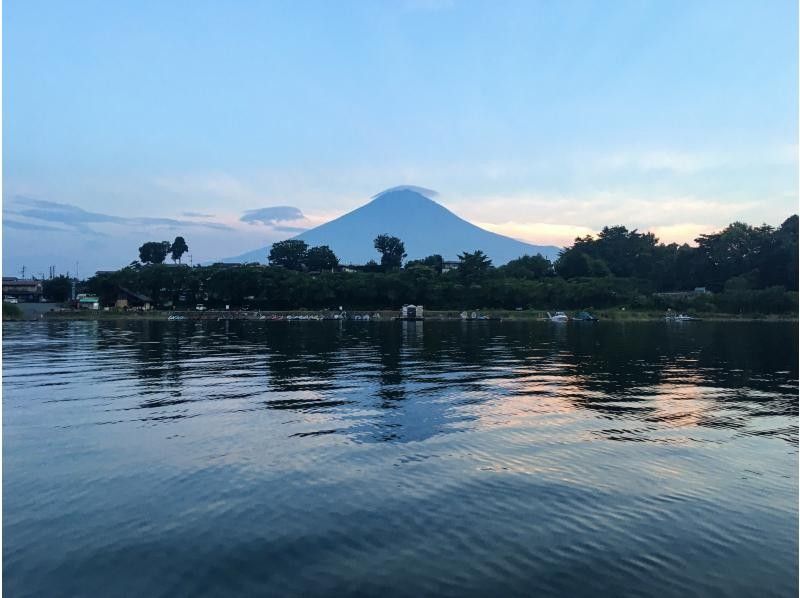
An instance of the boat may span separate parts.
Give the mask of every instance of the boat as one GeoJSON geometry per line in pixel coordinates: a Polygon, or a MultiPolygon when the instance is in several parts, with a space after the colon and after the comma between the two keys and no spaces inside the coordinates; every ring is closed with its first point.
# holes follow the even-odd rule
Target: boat
{"type": "Polygon", "coordinates": [[[502,318],[491,316],[485,315],[474,311],[470,313],[465,311],[460,313],[461,320],[466,321],[500,321],[502,318]]]}
{"type": "Polygon", "coordinates": [[[684,314],[678,314],[674,315],[670,314],[665,315],[665,320],[668,321],[682,322],[687,321],[696,321],[700,319],[700,318],[695,317],[684,314]]]}
{"type": "Polygon", "coordinates": [[[565,322],[569,321],[569,317],[562,311],[558,311],[551,315],[550,312],[547,312],[548,319],[552,322],[565,322]]]}
{"type": "Polygon", "coordinates": [[[573,320],[580,321],[597,322],[598,318],[586,311],[582,311],[572,318],[573,320]]]}

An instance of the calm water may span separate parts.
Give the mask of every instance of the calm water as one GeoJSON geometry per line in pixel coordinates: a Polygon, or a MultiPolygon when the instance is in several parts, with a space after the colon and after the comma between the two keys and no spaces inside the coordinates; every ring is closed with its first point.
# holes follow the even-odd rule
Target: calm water
{"type": "Polygon", "coordinates": [[[796,596],[798,551],[798,336],[796,324],[695,323],[568,324],[531,323],[74,322],[3,324],[3,588],[7,596],[435,595],[692,596],[796,596]]]}

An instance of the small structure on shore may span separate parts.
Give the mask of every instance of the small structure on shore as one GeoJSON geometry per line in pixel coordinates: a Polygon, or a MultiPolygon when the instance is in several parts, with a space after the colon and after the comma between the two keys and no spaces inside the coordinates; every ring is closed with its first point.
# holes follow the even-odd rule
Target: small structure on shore
{"type": "Polygon", "coordinates": [[[74,307],[78,309],[82,309],[99,310],[100,305],[100,301],[98,297],[93,295],[85,294],[78,294],[76,299],[74,303],[74,307]]]}
{"type": "Polygon", "coordinates": [[[147,296],[124,287],[119,287],[117,299],[114,306],[119,309],[125,309],[136,308],[147,311],[152,307],[152,300],[147,296]]]}
{"type": "Polygon", "coordinates": [[[402,306],[401,311],[400,320],[423,320],[423,307],[424,306],[420,305],[407,304],[402,306]]]}

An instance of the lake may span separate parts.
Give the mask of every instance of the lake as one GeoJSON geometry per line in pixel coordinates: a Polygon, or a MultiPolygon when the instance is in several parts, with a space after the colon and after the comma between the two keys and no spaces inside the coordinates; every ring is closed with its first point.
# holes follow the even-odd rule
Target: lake
{"type": "Polygon", "coordinates": [[[75,322],[3,323],[3,587],[6,596],[219,596],[223,595],[546,596],[796,596],[798,591],[798,323],[690,322],[683,323],[415,322],[75,322]]]}

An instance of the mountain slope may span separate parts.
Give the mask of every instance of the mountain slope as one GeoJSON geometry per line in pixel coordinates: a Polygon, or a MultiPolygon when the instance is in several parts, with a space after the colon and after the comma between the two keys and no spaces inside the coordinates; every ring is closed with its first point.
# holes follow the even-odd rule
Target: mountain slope
{"type": "MultiPolygon", "coordinates": [[[[458,253],[480,249],[490,257],[495,265],[500,265],[526,254],[533,255],[539,253],[552,260],[558,255],[559,247],[532,245],[482,229],[459,217],[425,195],[426,191],[415,187],[398,187],[381,192],[367,204],[340,217],[294,237],[311,245],[329,245],[343,263],[363,264],[371,259],[379,260],[379,255],[372,244],[376,236],[385,232],[398,237],[404,242],[409,261],[440,253],[446,260],[455,260],[458,253]]],[[[264,248],[223,260],[229,262],[265,262],[269,248],[264,248]]]]}

